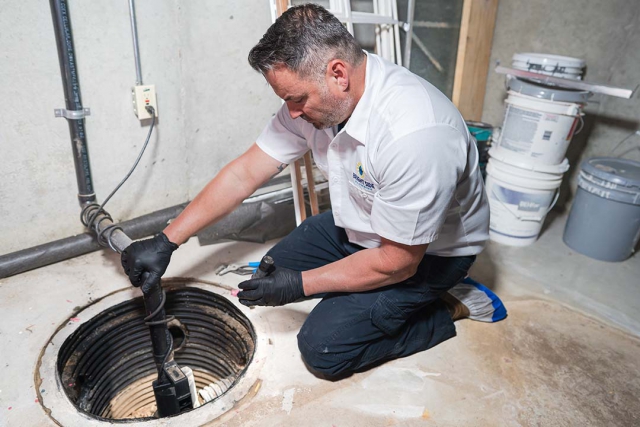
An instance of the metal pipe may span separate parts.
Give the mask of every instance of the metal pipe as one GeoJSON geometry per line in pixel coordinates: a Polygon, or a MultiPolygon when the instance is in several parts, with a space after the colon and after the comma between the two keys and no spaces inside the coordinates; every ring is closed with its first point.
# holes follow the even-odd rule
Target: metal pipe
{"type": "Polygon", "coordinates": [[[407,23],[405,24],[406,36],[405,41],[404,62],[404,66],[408,69],[410,68],[412,40],[414,22],[415,8],[415,0],[408,0],[407,11],[407,23]]]}
{"type": "MultiPolygon", "coordinates": [[[[395,55],[396,64],[402,66],[403,64],[402,60],[400,36],[399,29],[400,25],[399,23],[394,25],[393,26],[394,35],[395,55]]],[[[391,12],[394,19],[398,20],[397,2],[396,0],[392,0],[391,8],[391,12]]]]}
{"type": "Polygon", "coordinates": [[[55,35],[67,111],[79,112],[80,118],[67,118],[69,127],[77,180],[78,192],[78,198],[81,206],[95,201],[96,197],[93,186],[86,139],[85,122],[83,116],[84,109],[82,105],[72,32],[67,1],[63,0],[50,0],[54,31],[55,35]]]}
{"type": "Polygon", "coordinates": [[[137,33],[137,27],[136,14],[135,9],[134,0],[129,0],[129,6],[131,25],[132,37],[133,41],[134,55],[136,71],[136,85],[142,85],[143,83],[140,61],[138,40],[137,33]]]}

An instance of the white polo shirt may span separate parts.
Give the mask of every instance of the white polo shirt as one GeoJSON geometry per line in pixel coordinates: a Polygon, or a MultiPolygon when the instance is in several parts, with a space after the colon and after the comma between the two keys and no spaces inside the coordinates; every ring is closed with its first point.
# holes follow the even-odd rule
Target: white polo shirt
{"type": "Polygon", "coordinates": [[[481,251],[488,237],[489,215],[488,203],[478,165],[477,149],[459,112],[446,96],[428,82],[404,68],[391,63],[373,54],[368,54],[364,93],[344,128],[338,134],[337,127],[321,130],[300,118],[292,119],[285,103],[257,139],[257,145],[266,153],[281,163],[290,164],[310,149],[318,168],[328,180],[332,210],[336,225],[345,229],[350,241],[366,248],[379,247],[382,237],[406,245],[430,244],[426,253],[443,256],[475,255],[481,251]]]}

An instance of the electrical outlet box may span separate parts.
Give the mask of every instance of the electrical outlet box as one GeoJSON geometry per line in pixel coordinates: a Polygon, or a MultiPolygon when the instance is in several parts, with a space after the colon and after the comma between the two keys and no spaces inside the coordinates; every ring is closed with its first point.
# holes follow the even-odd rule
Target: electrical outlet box
{"type": "Polygon", "coordinates": [[[152,117],[146,109],[145,106],[152,106],[155,111],[155,116],[158,117],[158,108],[156,98],[155,85],[140,85],[132,88],[132,97],[134,112],[140,121],[148,119],[152,117]]]}

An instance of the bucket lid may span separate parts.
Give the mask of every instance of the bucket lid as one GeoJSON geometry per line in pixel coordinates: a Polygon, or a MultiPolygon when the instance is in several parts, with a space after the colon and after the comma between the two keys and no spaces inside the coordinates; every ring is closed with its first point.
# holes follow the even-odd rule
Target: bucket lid
{"type": "Polygon", "coordinates": [[[558,74],[565,74],[582,75],[584,71],[584,68],[572,67],[565,66],[563,67],[558,67],[555,65],[549,65],[533,64],[530,62],[517,61],[516,60],[512,61],[512,68],[523,69],[527,71],[541,71],[550,72],[558,74]]]}
{"type": "MultiPolygon", "coordinates": [[[[549,76],[554,77],[561,78],[565,80],[582,80],[583,74],[573,74],[561,73],[552,71],[536,70],[535,71],[525,67],[512,66],[513,69],[525,71],[541,75],[540,79],[536,79],[532,78],[528,79],[531,81],[538,82],[544,82],[544,76],[549,76]]],[[[546,83],[550,86],[560,86],[549,83],[546,83]]]]}
{"type": "Polygon", "coordinates": [[[640,163],[632,160],[618,158],[599,157],[587,159],[581,165],[581,171],[614,185],[609,187],[617,188],[622,187],[627,191],[636,191],[640,192],[640,163]]]}
{"type": "Polygon", "coordinates": [[[520,108],[553,114],[558,114],[568,116],[576,117],[581,114],[582,104],[568,102],[554,101],[546,99],[542,99],[522,94],[522,93],[509,90],[507,99],[505,101],[506,104],[510,104],[520,108]]]}
{"type": "Polygon", "coordinates": [[[568,79],[581,80],[583,76],[583,69],[570,67],[542,66],[538,64],[525,63],[518,61],[512,61],[512,69],[521,70],[529,72],[568,79]]]}
{"type": "Polygon", "coordinates": [[[583,59],[571,57],[550,54],[528,53],[515,53],[512,58],[513,61],[520,61],[543,65],[549,65],[563,67],[568,67],[581,68],[585,67],[585,62],[583,59]]]}
{"type": "Polygon", "coordinates": [[[559,183],[562,179],[563,175],[562,173],[549,173],[530,170],[532,169],[525,169],[517,166],[510,163],[501,161],[495,158],[490,158],[488,164],[494,165],[493,167],[510,174],[514,176],[518,176],[524,178],[550,182],[558,181],[559,183]]]}
{"type": "Polygon", "coordinates": [[[565,172],[569,169],[569,163],[566,157],[563,162],[557,165],[552,165],[533,163],[533,161],[529,162],[520,158],[519,156],[511,154],[507,150],[494,146],[489,151],[489,156],[503,162],[517,167],[523,169],[531,171],[555,174],[561,174],[565,172]]]}
{"type": "Polygon", "coordinates": [[[493,125],[481,122],[467,120],[465,122],[468,127],[472,127],[482,129],[492,130],[493,129],[493,125]]]}
{"type": "Polygon", "coordinates": [[[565,89],[560,89],[557,87],[545,85],[540,83],[536,83],[522,79],[513,77],[509,77],[507,81],[507,86],[509,90],[528,96],[534,97],[539,99],[543,99],[560,102],[566,102],[582,104],[586,104],[592,93],[588,91],[565,89]]]}
{"type": "Polygon", "coordinates": [[[499,161],[492,157],[488,162],[486,168],[487,175],[505,183],[524,188],[535,190],[556,190],[560,187],[562,180],[562,174],[549,174],[522,169],[512,165],[499,161]]]}
{"type": "Polygon", "coordinates": [[[633,189],[628,187],[612,187],[611,183],[602,180],[582,170],[578,177],[578,187],[590,193],[602,198],[619,202],[636,205],[640,205],[640,192],[637,188],[633,189]]]}

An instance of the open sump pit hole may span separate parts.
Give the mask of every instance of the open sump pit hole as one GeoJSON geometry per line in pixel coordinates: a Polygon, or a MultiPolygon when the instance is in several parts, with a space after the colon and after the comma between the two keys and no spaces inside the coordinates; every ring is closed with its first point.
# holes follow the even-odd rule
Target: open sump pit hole
{"type": "MultiPolygon", "coordinates": [[[[141,420],[153,418],[156,411],[152,382],[157,376],[148,329],[143,320],[145,316],[143,299],[139,297],[116,305],[100,313],[82,325],[64,341],[57,356],[57,373],[67,396],[79,410],[103,420],[141,420]]],[[[173,356],[180,367],[188,366],[193,370],[197,391],[214,384],[208,390],[216,398],[220,397],[238,381],[250,363],[255,351],[256,335],[252,325],[245,315],[228,300],[220,295],[193,287],[167,289],[166,314],[175,316],[183,326],[170,328],[175,341],[183,340],[173,356]]],[[[199,395],[200,403],[205,403],[199,395]]]]}

